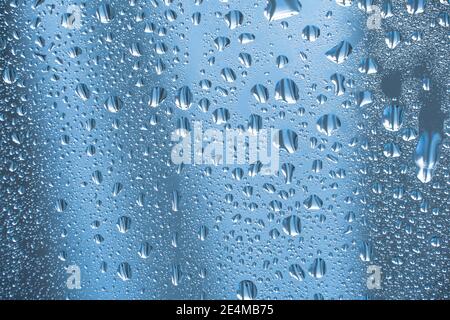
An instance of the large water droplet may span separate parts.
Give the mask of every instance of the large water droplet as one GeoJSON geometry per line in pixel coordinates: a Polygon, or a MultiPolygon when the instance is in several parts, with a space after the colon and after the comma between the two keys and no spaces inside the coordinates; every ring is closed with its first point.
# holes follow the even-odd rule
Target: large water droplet
{"type": "Polygon", "coordinates": [[[225,21],[229,29],[234,29],[242,25],[244,18],[243,13],[237,10],[232,10],[225,15],[225,21]]]}
{"type": "Polygon", "coordinates": [[[283,230],[286,234],[294,237],[300,235],[301,229],[301,222],[300,218],[296,215],[291,215],[283,219],[282,226],[283,226],[283,230]]]}
{"type": "Polygon", "coordinates": [[[157,107],[166,99],[167,95],[167,93],[165,89],[161,87],[155,87],[151,89],[150,93],[150,97],[148,103],[149,106],[152,107],[157,107]]]}
{"type": "Polygon", "coordinates": [[[192,104],[193,96],[192,92],[188,86],[184,86],[179,89],[178,90],[175,97],[175,102],[177,107],[183,110],[186,110],[190,108],[192,104]]]}
{"type": "Polygon", "coordinates": [[[439,157],[439,148],[442,140],[441,135],[437,132],[431,132],[425,131],[420,134],[418,143],[416,147],[414,158],[415,162],[419,169],[417,175],[418,178],[421,182],[426,183],[431,181],[433,173],[437,165],[439,157]]]}
{"type": "Polygon", "coordinates": [[[111,5],[107,3],[103,3],[105,4],[101,4],[97,9],[96,14],[97,19],[102,23],[107,24],[105,23],[110,23],[114,18],[114,11],[111,5]]]}
{"type": "Polygon", "coordinates": [[[317,122],[317,130],[322,133],[327,135],[328,136],[332,136],[341,126],[341,122],[339,118],[336,115],[332,114],[327,114],[320,117],[317,122]]]}
{"type": "Polygon", "coordinates": [[[260,84],[257,84],[252,87],[251,92],[257,101],[257,102],[261,103],[265,103],[268,101],[269,97],[269,93],[268,89],[264,86],[260,84]]]}
{"type": "Polygon", "coordinates": [[[386,130],[395,132],[401,129],[403,122],[403,107],[396,105],[392,105],[386,107],[383,112],[383,126],[384,126],[386,130]]]}
{"type": "Polygon", "coordinates": [[[117,96],[111,96],[107,98],[104,103],[104,106],[106,110],[112,113],[116,113],[120,111],[122,109],[123,105],[123,103],[121,99],[117,96]]]}
{"type": "Polygon", "coordinates": [[[126,281],[130,280],[132,276],[131,266],[127,262],[123,262],[118,266],[117,273],[117,274],[121,280],[126,281]]]}
{"type": "Polygon", "coordinates": [[[308,271],[311,276],[317,279],[319,279],[321,278],[325,275],[326,271],[326,265],[325,260],[324,260],[321,258],[315,258],[308,271]]]}
{"type": "Polygon", "coordinates": [[[353,49],[350,43],[346,41],[341,41],[340,43],[326,52],[326,55],[329,60],[337,64],[340,64],[347,60],[353,49]]]}
{"type": "Polygon", "coordinates": [[[298,135],[293,131],[289,129],[283,129],[276,132],[278,133],[274,135],[273,145],[279,149],[283,149],[289,153],[294,153],[298,148],[298,135]]]}
{"type": "Polygon", "coordinates": [[[237,296],[239,300],[252,300],[256,299],[257,295],[257,288],[255,284],[252,281],[248,280],[244,280],[239,283],[239,284],[237,292],[237,296]]]}

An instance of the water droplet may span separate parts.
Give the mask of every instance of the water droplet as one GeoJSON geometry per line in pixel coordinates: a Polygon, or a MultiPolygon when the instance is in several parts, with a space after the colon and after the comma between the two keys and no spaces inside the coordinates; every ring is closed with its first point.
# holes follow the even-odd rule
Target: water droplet
{"type": "Polygon", "coordinates": [[[395,143],[391,142],[384,144],[383,152],[384,156],[388,158],[396,158],[401,156],[401,152],[400,147],[395,143]]]}
{"type": "Polygon", "coordinates": [[[213,120],[215,124],[219,125],[227,123],[230,118],[230,114],[227,108],[219,108],[213,111],[213,120]]]}
{"type": "Polygon", "coordinates": [[[75,91],[77,95],[81,100],[86,101],[89,99],[90,95],[90,91],[87,86],[86,84],[81,83],[76,86],[76,90],[75,91]]]}
{"type": "Polygon", "coordinates": [[[65,211],[68,205],[66,201],[63,199],[58,199],[56,203],[55,208],[57,212],[61,213],[65,211]]]}
{"type": "Polygon", "coordinates": [[[303,29],[302,34],[303,39],[312,42],[316,41],[320,35],[320,29],[316,26],[312,25],[308,25],[303,29]]]}
{"type": "Polygon", "coordinates": [[[431,132],[425,131],[420,134],[418,143],[416,147],[414,158],[416,164],[419,169],[417,175],[418,178],[421,182],[426,183],[431,181],[433,173],[436,168],[439,157],[439,149],[442,139],[440,134],[436,132],[431,132]]]}
{"type": "Polygon", "coordinates": [[[242,25],[244,18],[243,13],[237,10],[232,10],[225,15],[225,21],[229,29],[234,29],[242,25]]]}
{"type": "Polygon", "coordinates": [[[285,19],[299,14],[302,7],[300,1],[296,0],[269,0],[265,9],[264,12],[265,17],[270,21],[285,19]]]}
{"type": "Polygon", "coordinates": [[[16,73],[15,71],[12,67],[8,66],[7,65],[3,71],[2,77],[4,82],[8,84],[13,84],[16,80],[16,73]]]}
{"type": "Polygon", "coordinates": [[[362,59],[359,65],[358,69],[361,73],[370,74],[374,74],[378,72],[379,68],[378,64],[375,59],[371,58],[366,58],[362,59]]]}
{"type": "Polygon", "coordinates": [[[336,73],[334,73],[330,78],[331,81],[334,87],[334,93],[337,97],[338,96],[344,95],[346,90],[344,84],[345,78],[343,75],[336,73]]]}
{"type": "Polygon", "coordinates": [[[123,189],[123,185],[119,182],[115,182],[117,183],[114,183],[112,190],[112,195],[113,197],[117,197],[123,189]]]}
{"type": "Polygon", "coordinates": [[[341,126],[341,122],[339,118],[336,115],[332,114],[327,114],[320,117],[317,122],[317,130],[322,133],[327,135],[328,136],[332,136],[341,126]]]}
{"type": "Polygon", "coordinates": [[[329,60],[337,64],[340,64],[347,60],[353,49],[350,43],[346,41],[341,41],[340,43],[326,52],[326,55],[329,60]]]}
{"type": "Polygon", "coordinates": [[[239,61],[244,67],[249,68],[251,67],[252,63],[252,58],[250,54],[246,53],[240,53],[239,56],[239,61]]]}
{"type": "Polygon", "coordinates": [[[228,82],[234,82],[236,79],[236,75],[234,71],[230,68],[223,68],[221,71],[221,75],[224,80],[228,82]]]}
{"type": "Polygon", "coordinates": [[[128,232],[131,226],[131,218],[127,216],[122,216],[120,217],[119,217],[117,222],[116,224],[117,228],[120,233],[124,233],[128,232]]]}
{"type": "Polygon", "coordinates": [[[303,203],[306,209],[310,210],[311,211],[316,211],[321,209],[323,205],[323,202],[320,197],[314,194],[312,195],[310,195],[303,203]]]}
{"type": "Polygon", "coordinates": [[[285,68],[289,61],[287,57],[283,55],[281,55],[276,58],[276,66],[280,69],[285,68]]]}
{"type": "Polygon", "coordinates": [[[154,108],[159,106],[162,102],[163,103],[167,96],[167,93],[165,89],[161,87],[155,87],[151,89],[150,93],[150,97],[148,103],[149,106],[154,108]]]}
{"type": "Polygon", "coordinates": [[[123,262],[118,266],[117,273],[117,274],[121,280],[126,281],[131,280],[132,274],[131,267],[128,262],[123,262]]]}
{"type": "Polygon", "coordinates": [[[264,86],[260,84],[257,84],[252,87],[251,92],[255,98],[257,102],[261,103],[265,103],[268,101],[269,97],[269,93],[268,89],[264,86]]]}
{"type": "Polygon", "coordinates": [[[424,12],[426,3],[426,0],[407,0],[406,2],[407,12],[411,14],[419,14],[424,12]]]}
{"type": "Polygon", "coordinates": [[[321,258],[315,258],[308,271],[311,276],[317,279],[319,279],[323,277],[326,273],[326,265],[325,260],[324,260],[321,258]]]}
{"type": "Polygon", "coordinates": [[[171,281],[174,286],[178,286],[181,282],[183,280],[184,274],[179,264],[172,264],[171,271],[171,281]]]}
{"type": "Polygon", "coordinates": [[[275,90],[275,98],[276,100],[280,100],[284,102],[289,104],[293,104],[297,102],[299,99],[299,90],[297,86],[293,80],[286,78],[280,80],[276,83],[275,90]]]}
{"type": "Polygon", "coordinates": [[[229,38],[225,37],[217,37],[214,41],[215,46],[218,51],[222,51],[229,46],[231,42],[229,38]]]}
{"type": "Polygon", "coordinates": [[[177,107],[183,110],[186,110],[190,108],[192,104],[193,96],[191,91],[189,87],[188,86],[184,86],[179,89],[178,90],[175,97],[175,102],[177,107]]]}
{"type": "Polygon", "coordinates": [[[386,130],[394,132],[400,130],[402,126],[403,122],[403,107],[396,105],[392,105],[386,107],[383,112],[383,125],[386,130]]]}
{"type": "Polygon", "coordinates": [[[301,266],[298,264],[291,264],[289,268],[289,272],[290,276],[299,281],[303,281],[305,278],[305,273],[301,266]]]}
{"type": "Polygon", "coordinates": [[[253,135],[255,135],[262,129],[263,125],[262,117],[258,115],[254,114],[252,114],[249,119],[248,122],[247,126],[248,128],[248,132],[253,135]]]}
{"type": "Polygon", "coordinates": [[[147,242],[142,242],[139,248],[138,255],[143,259],[147,259],[150,255],[150,254],[153,249],[151,245],[147,242]]]}
{"type": "Polygon", "coordinates": [[[103,179],[102,173],[98,170],[97,170],[93,172],[91,177],[93,182],[98,185],[102,183],[103,179]]]}
{"type": "Polygon", "coordinates": [[[102,23],[106,24],[111,22],[114,18],[114,11],[111,5],[107,3],[103,3],[105,4],[101,4],[97,9],[96,14],[97,19],[102,23]]]}
{"type": "Polygon", "coordinates": [[[296,215],[291,215],[283,219],[282,226],[283,226],[283,230],[286,234],[291,236],[294,237],[300,235],[301,229],[301,222],[300,218],[296,215]]]}
{"type": "Polygon", "coordinates": [[[199,240],[204,241],[205,241],[209,231],[207,227],[204,225],[203,224],[200,228],[199,233],[198,231],[198,236],[199,240]]]}
{"type": "Polygon", "coordinates": [[[104,103],[104,106],[106,110],[112,113],[116,113],[120,111],[121,110],[123,106],[123,102],[122,101],[119,97],[115,96],[111,96],[107,98],[104,103]]]}
{"type": "Polygon", "coordinates": [[[361,244],[360,249],[360,253],[359,255],[361,260],[365,262],[369,262],[372,261],[373,257],[373,245],[370,243],[366,241],[363,241],[361,244]]]}
{"type": "Polygon", "coordinates": [[[388,47],[388,48],[393,49],[397,47],[400,43],[401,41],[401,37],[400,32],[396,31],[389,31],[386,35],[385,37],[385,41],[388,47]]]}
{"type": "Polygon", "coordinates": [[[242,33],[238,38],[239,43],[244,45],[247,44],[252,43],[255,39],[255,35],[250,33],[242,33]]]}
{"type": "Polygon", "coordinates": [[[274,138],[273,143],[274,146],[279,149],[283,149],[289,153],[294,153],[298,148],[298,135],[293,131],[289,129],[283,129],[278,131],[274,138]]]}

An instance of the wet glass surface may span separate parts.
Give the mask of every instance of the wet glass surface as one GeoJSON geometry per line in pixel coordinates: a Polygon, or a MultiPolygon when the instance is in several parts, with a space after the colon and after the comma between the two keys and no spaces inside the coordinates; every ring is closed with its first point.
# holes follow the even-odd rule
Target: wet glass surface
{"type": "Polygon", "coordinates": [[[253,1],[221,0],[130,0],[104,1],[0,0],[0,261],[0,299],[448,299],[450,294],[449,259],[449,134],[450,5],[448,0],[285,0],[253,1]]]}

